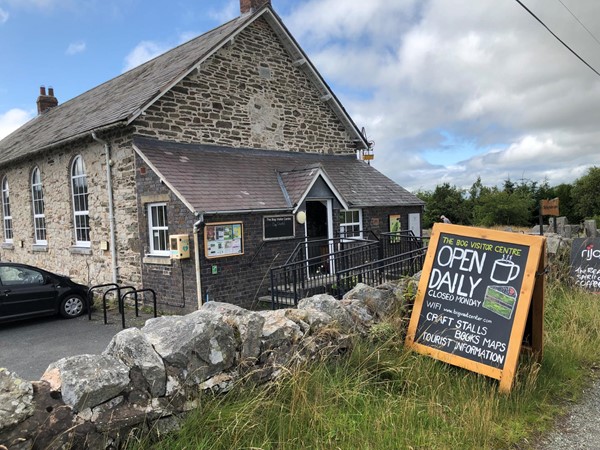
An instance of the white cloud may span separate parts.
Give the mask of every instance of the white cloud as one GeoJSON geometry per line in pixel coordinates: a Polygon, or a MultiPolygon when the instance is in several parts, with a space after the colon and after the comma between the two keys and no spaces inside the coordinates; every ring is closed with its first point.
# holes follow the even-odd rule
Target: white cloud
{"type": "Polygon", "coordinates": [[[78,53],[84,52],[86,49],[86,43],[83,41],[78,41],[76,42],[70,43],[66,51],[67,56],[68,55],[74,55],[78,53]]]}
{"type": "Polygon", "coordinates": [[[123,73],[138,66],[156,57],[178,45],[186,42],[198,36],[200,33],[189,31],[186,31],[179,33],[176,42],[167,42],[145,41],[140,42],[125,58],[123,73]]]}
{"type": "Polygon", "coordinates": [[[5,10],[1,8],[0,9],[0,24],[6,23],[9,17],[9,13],[5,10]]]}
{"type": "Polygon", "coordinates": [[[4,113],[0,113],[0,140],[6,136],[14,131],[29,120],[34,117],[34,112],[15,108],[8,111],[4,113]]]}
{"type": "MultiPolygon", "coordinates": [[[[310,0],[297,5],[284,20],[360,127],[365,126],[370,137],[376,141],[374,166],[409,189],[431,188],[444,181],[461,186],[470,186],[479,174],[485,184],[501,183],[507,177],[542,181],[547,176],[550,184],[571,181],[587,167],[600,164],[597,127],[600,120],[600,79],[572,55],[516,3],[490,0],[371,1],[355,0],[310,0]]],[[[528,0],[527,5],[594,67],[600,70],[599,46],[559,3],[528,0]]],[[[600,22],[590,19],[600,15],[600,2],[583,0],[569,6],[595,35],[600,35],[600,22]]]]}
{"type": "Polygon", "coordinates": [[[170,49],[171,47],[167,45],[158,43],[151,41],[141,41],[125,58],[125,64],[123,72],[127,71],[152,59],[170,49]]]}
{"type": "Polygon", "coordinates": [[[209,10],[208,14],[210,18],[211,18],[220,24],[227,22],[237,17],[240,13],[240,4],[238,0],[229,0],[225,5],[225,6],[218,10],[209,10]]]}

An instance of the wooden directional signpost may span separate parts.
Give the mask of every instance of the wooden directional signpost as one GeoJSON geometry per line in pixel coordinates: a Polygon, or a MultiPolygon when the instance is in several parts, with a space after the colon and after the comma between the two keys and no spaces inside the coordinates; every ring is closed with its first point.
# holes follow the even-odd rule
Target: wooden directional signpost
{"type": "Polygon", "coordinates": [[[544,237],[504,232],[446,224],[436,224],[433,229],[406,340],[407,345],[417,351],[454,365],[500,380],[500,390],[506,392],[511,389],[521,348],[524,344],[541,357],[542,350],[545,250],[546,241],[544,237]]]}

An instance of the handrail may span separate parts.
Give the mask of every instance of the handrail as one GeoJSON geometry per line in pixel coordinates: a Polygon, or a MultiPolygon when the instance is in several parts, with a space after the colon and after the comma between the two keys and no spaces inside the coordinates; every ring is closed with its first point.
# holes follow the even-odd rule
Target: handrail
{"type": "Polygon", "coordinates": [[[271,308],[295,306],[301,297],[322,293],[342,292],[350,284],[355,284],[365,279],[368,284],[391,277],[395,277],[407,272],[411,272],[421,267],[426,249],[422,239],[416,237],[411,230],[392,233],[383,233],[377,241],[354,238],[315,239],[310,241],[306,239],[295,248],[293,253],[284,265],[271,268],[271,308]],[[322,243],[321,252],[309,250],[305,258],[299,259],[300,250],[311,244],[317,248],[322,243]],[[344,279],[344,274],[352,274],[344,279]]]}

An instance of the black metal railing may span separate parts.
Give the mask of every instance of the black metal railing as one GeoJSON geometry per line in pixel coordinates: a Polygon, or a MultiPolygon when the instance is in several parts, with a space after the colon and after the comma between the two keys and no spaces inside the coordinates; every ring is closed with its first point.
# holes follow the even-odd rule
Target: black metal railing
{"type": "Polygon", "coordinates": [[[397,255],[345,269],[337,272],[335,287],[333,294],[340,300],[346,292],[353,288],[359,283],[363,283],[371,286],[375,286],[385,282],[398,280],[403,277],[412,276],[422,269],[427,249],[423,247],[418,249],[397,255]]]}
{"type": "Polygon", "coordinates": [[[331,292],[332,286],[335,282],[335,274],[340,270],[363,264],[367,262],[377,260],[379,256],[379,243],[374,241],[339,239],[325,239],[323,240],[308,241],[305,248],[309,256],[297,261],[293,261],[271,269],[271,296],[273,309],[289,306],[296,306],[299,299],[320,293],[331,292]]]}
{"type": "Polygon", "coordinates": [[[282,266],[271,268],[271,301],[273,309],[296,306],[300,299],[322,293],[327,293],[340,297],[360,282],[373,285],[413,274],[421,270],[426,249],[421,239],[415,236],[412,230],[392,233],[382,233],[378,240],[368,240],[356,238],[343,238],[308,240],[298,244],[286,262],[282,266]]]}

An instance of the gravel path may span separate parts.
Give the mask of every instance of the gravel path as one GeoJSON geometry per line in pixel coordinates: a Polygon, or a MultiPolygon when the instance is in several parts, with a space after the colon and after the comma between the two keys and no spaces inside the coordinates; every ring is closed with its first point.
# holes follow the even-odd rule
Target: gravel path
{"type": "Polygon", "coordinates": [[[583,394],[581,403],[574,405],[568,414],[553,431],[543,438],[537,449],[542,450],[585,449],[592,449],[596,450],[600,449],[600,380],[596,380],[583,394]]]}

